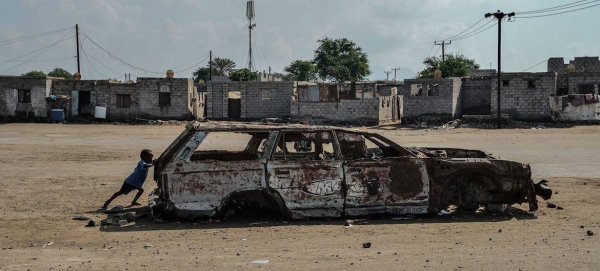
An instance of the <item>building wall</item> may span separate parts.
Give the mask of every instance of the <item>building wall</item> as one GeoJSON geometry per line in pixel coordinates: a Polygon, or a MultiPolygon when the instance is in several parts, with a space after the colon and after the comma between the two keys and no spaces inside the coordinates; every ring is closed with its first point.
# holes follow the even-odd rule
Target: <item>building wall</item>
{"type": "Polygon", "coordinates": [[[556,72],[560,74],[566,73],[566,69],[569,64],[573,64],[575,67],[575,72],[578,73],[596,72],[600,72],[600,61],[598,55],[593,57],[575,57],[574,60],[570,60],[569,63],[565,63],[565,61],[563,57],[550,58],[547,63],[547,72],[556,72]]]}
{"type": "Polygon", "coordinates": [[[584,72],[580,73],[574,72],[576,73],[571,73],[559,74],[557,80],[557,88],[568,88],[568,94],[579,94],[579,89],[581,85],[593,85],[596,94],[598,94],[600,85],[600,72],[584,72]]]}
{"type": "Polygon", "coordinates": [[[491,98],[491,77],[487,77],[469,78],[464,78],[462,84],[461,88],[462,96],[462,114],[477,115],[481,115],[490,114],[491,98]]]}
{"type": "Polygon", "coordinates": [[[365,122],[379,123],[381,100],[383,99],[343,99],[338,102],[307,102],[291,101],[291,118],[302,120],[306,119],[313,123],[332,121],[365,122]]]}
{"type": "Polygon", "coordinates": [[[461,115],[461,108],[462,100],[461,89],[462,83],[460,78],[439,79],[431,78],[423,78],[419,79],[409,79],[405,80],[403,88],[398,90],[398,95],[403,95],[403,117],[414,118],[424,115],[446,115],[455,119],[461,115]],[[432,96],[428,96],[425,86],[438,84],[439,92],[432,96]],[[423,90],[420,96],[413,96],[416,85],[422,85],[423,90]]]}
{"type": "Polygon", "coordinates": [[[48,121],[48,111],[46,98],[49,94],[51,83],[50,79],[44,78],[2,76],[4,77],[0,77],[0,118],[4,120],[29,121],[48,121]],[[31,103],[18,103],[18,90],[30,90],[31,103]]]}
{"type": "MultiPolygon", "coordinates": [[[[545,73],[502,73],[502,81],[508,81],[509,85],[507,86],[502,85],[501,98],[501,114],[509,114],[512,118],[523,119],[538,119],[550,117],[551,113],[548,97],[555,94],[556,90],[556,84],[557,74],[553,72],[545,73]],[[535,87],[529,88],[529,81],[535,82],[535,87]]],[[[492,114],[497,114],[497,77],[492,77],[491,84],[491,110],[492,114]]]]}
{"type": "Polygon", "coordinates": [[[206,100],[207,112],[207,117],[211,119],[218,119],[229,118],[228,106],[229,98],[229,91],[239,93],[241,100],[241,110],[240,119],[247,119],[274,118],[286,118],[290,116],[290,105],[294,91],[294,82],[288,81],[262,82],[207,82],[207,96],[206,100]]]}

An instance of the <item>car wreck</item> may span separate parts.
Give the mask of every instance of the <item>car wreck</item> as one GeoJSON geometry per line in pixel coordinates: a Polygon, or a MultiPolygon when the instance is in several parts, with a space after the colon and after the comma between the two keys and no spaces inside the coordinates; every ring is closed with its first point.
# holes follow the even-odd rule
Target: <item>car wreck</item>
{"type": "Polygon", "coordinates": [[[378,134],[336,127],[295,124],[253,124],[209,121],[205,122],[191,122],[155,162],[154,177],[157,187],[148,198],[153,213],[181,217],[210,217],[227,212],[232,203],[253,204],[276,211],[291,219],[355,216],[378,214],[417,214],[436,213],[452,205],[467,211],[473,211],[480,207],[528,203],[530,212],[538,209],[536,195],[548,200],[552,194],[545,181],[533,183],[530,165],[493,158],[482,151],[444,148],[406,148],[378,134]],[[220,145],[227,146],[227,150],[213,147],[220,145]]]}

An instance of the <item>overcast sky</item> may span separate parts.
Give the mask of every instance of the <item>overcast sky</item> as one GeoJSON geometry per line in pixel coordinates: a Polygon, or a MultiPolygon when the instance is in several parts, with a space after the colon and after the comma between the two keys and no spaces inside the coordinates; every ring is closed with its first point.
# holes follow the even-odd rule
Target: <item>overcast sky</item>
{"type": "MultiPolygon", "coordinates": [[[[129,1],[101,0],[78,1],[70,0],[17,0],[4,2],[0,13],[0,74],[17,75],[32,70],[50,71],[53,67],[62,67],[72,72],[77,71],[75,41],[69,30],[19,42],[4,41],[79,25],[83,33],[92,39],[83,36],[82,73],[84,79],[116,78],[130,72],[134,76],[163,76],[167,69],[176,70],[176,77],[190,77],[194,68],[206,65],[209,49],[217,57],[231,58],[241,68],[247,63],[248,37],[245,0],[133,0],[129,1]],[[148,72],[132,68],[113,58],[93,44],[91,40],[124,61],[148,72]],[[12,61],[6,61],[58,42],[56,45],[12,61]]],[[[480,20],[485,13],[500,10],[507,12],[529,11],[571,3],[576,0],[368,0],[295,0],[255,0],[257,26],[253,34],[253,46],[257,70],[267,70],[270,65],[274,71],[280,72],[294,59],[312,59],[319,38],[327,37],[345,37],[357,43],[368,55],[373,79],[385,79],[384,71],[394,67],[401,67],[397,78],[413,77],[428,53],[442,55],[437,45],[432,48],[433,41],[452,37],[480,20]]],[[[502,62],[504,71],[520,72],[551,57],[599,56],[600,48],[598,7],[555,16],[517,20],[502,24],[503,55],[502,62]]],[[[475,60],[484,68],[497,67],[497,27],[493,27],[473,37],[453,42],[446,49],[446,53],[460,53],[475,60]]],[[[546,71],[546,62],[529,71],[546,71]]]]}

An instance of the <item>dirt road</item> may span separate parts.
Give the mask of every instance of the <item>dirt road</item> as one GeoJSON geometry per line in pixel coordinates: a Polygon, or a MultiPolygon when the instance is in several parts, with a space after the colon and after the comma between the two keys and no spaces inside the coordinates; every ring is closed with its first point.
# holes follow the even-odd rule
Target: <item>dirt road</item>
{"type": "MultiPolygon", "coordinates": [[[[272,219],[214,223],[176,223],[154,224],[148,219],[122,228],[116,226],[85,228],[85,222],[71,220],[74,215],[87,215],[98,221],[107,216],[97,212],[102,203],[119,188],[123,180],[135,167],[141,149],[150,148],[158,155],[182,130],[183,126],[46,125],[42,124],[6,124],[0,126],[0,244],[0,270],[296,270],[600,270],[600,264],[600,152],[596,149],[600,135],[600,126],[585,126],[562,129],[531,130],[527,129],[497,130],[458,129],[443,131],[399,130],[392,126],[380,128],[383,134],[407,146],[440,146],[481,149],[505,159],[531,163],[535,181],[545,177],[557,193],[551,201],[565,210],[548,209],[542,201],[540,210],[531,214],[515,208],[504,214],[464,214],[418,217],[412,220],[368,219],[351,227],[344,227],[345,220],[320,220],[305,222],[290,222],[272,219]],[[362,242],[372,242],[372,248],[362,249],[362,242]],[[256,260],[269,260],[266,264],[250,263],[256,260]],[[587,230],[594,231],[594,236],[586,235],[587,230]]],[[[132,194],[117,199],[114,203],[126,205],[132,200],[132,194]]],[[[154,182],[149,177],[144,187],[148,192],[153,188],[154,182]]],[[[227,145],[225,139],[214,144],[227,145]]]]}

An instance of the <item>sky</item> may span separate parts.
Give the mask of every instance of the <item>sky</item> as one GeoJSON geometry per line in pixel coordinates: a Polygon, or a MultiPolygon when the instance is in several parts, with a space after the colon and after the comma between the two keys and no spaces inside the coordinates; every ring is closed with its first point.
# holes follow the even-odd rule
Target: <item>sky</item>
{"type": "MultiPolygon", "coordinates": [[[[81,54],[81,70],[83,79],[118,78],[129,72],[132,77],[163,77],[167,69],[174,69],[176,77],[192,77],[192,71],[207,64],[209,51],[213,51],[213,57],[229,58],[236,62],[238,68],[247,66],[248,50],[248,33],[245,0],[131,0],[127,1],[107,0],[13,0],[4,2],[0,12],[0,75],[18,75],[33,70],[48,72],[55,67],[61,67],[73,73],[77,71],[75,31],[75,23],[80,26],[81,54]],[[60,29],[43,36],[13,40],[60,29]]],[[[422,61],[429,55],[439,56],[442,52],[434,43],[457,35],[483,18],[485,13],[501,10],[505,12],[520,12],[542,9],[572,3],[576,0],[368,0],[255,0],[255,28],[253,32],[253,52],[256,69],[280,72],[294,59],[311,60],[321,38],[347,38],[353,41],[367,53],[372,73],[370,79],[386,79],[385,71],[398,67],[397,79],[412,78],[422,67],[422,61]]],[[[502,71],[520,72],[539,64],[528,71],[545,71],[548,57],[563,57],[568,60],[576,56],[600,56],[600,38],[596,13],[600,11],[598,6],[587,9],[559,15],[536,18],[517,18],[512,22],[502,22],[502,71]]],[[[470,37],[454,41],[446,47],[446,53],[458,53],[473,59],[484,68],[497,68],[497,26],[470,37]]],[[[485,19],[466,34],[486,23],[485,19]]]]}

